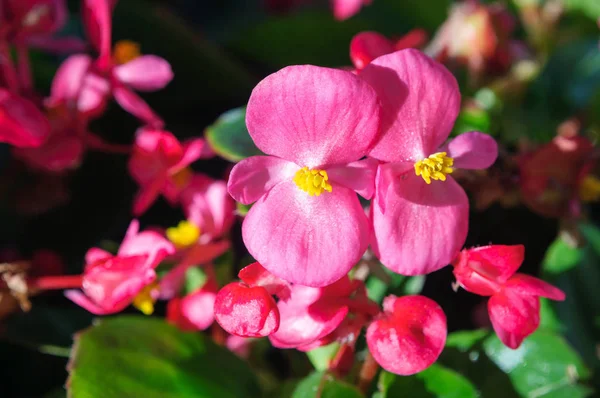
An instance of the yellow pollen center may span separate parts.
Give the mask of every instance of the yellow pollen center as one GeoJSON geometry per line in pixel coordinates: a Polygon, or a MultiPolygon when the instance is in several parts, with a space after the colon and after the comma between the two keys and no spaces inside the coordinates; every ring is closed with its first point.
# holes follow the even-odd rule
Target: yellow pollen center
{"type": "Polygon", "coordinates": [[[446,180],[446,175],[453,172],[453,158],[446,156],[447,152],[440,152],[430,155],[429,157],[415,163],[414,167],[416,175],[422,177],[427,184],[430,184],[432,179],[444,181],[446,180]]]}
{"type": "Polygon", "coordinates": [[[600,180],[592,175],[587,175],[581,182],[579,186],[579,195],[580,199],[584,202],[592,202],[600,200],[600,180]]]}
{"type": "Polygon", "coordinates": [[[182,221],[175,227],[168,228],[166,231],[166,236],[178,249],[182,249],[191,246],[197,242],[199,238],[200,234],[200,230],[197,226],[190,222],[186,220],[182,221]]]}
{"type": "Polygon", "coordinates": [[[332,187],[328,180],[328,176],[326,170],[310,169],[307,167],[303,167],[302,169],[298,170],[294,178],[295,184],[302,190],[306,192],[311,196],[319,196],[323,191],[332,192],[332,187]]]}
{"type": "Polygon", "coordinates": [[[137,58],[141,55],[140,46],[138,43],[128,40],[121,40],[116,43],[114,47],[113,54],[113,58],[114,62],[118,65],[124,64],[137,58]]]}
{"type": "Polygon", "coordinates": [[[146,315],[151,315],[154,311],[154,304],[156,300],[152,295],[152,291],[158,287],[158,283],[153,282],[142,289],[136,296],[133,301],[132,305],[146,315]]]}

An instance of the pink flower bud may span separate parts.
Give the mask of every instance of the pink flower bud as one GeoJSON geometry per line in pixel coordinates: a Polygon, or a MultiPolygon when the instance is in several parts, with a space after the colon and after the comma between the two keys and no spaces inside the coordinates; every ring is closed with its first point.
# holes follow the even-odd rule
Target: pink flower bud
{"type": "Polygon", "coordinates": [[[221,289],[217,295],[214,306],[215,319],[221,327],[231,334],[243,337],[262,337],[267,336],[278,330],[280,320],[279,311],[274,300],[264,287],[249,287],[243,283],[235,282],[227,285],[221,289]]]}
{"type": "Polygon", "coordinates": [[[182,298],[175,298],[169,301],[167,308],[167,320],[177,326],[181,329],[187,331],[204,330],[211,326],[214,320],[214,306],[216,295],[216,290],[205,286],[182,298]]]}
{"type": "Polygon", "coordinates": [[[384,300],[384,313],[368,327],[366,337],[369,350],[377,362],[385,369],[390,372],[401,375],[409,375],[417,373],[425,369],[435,362],[443,350],[447,334],[446,317],[440,306],[430,299],[422,296],[408,296],[398,297],[391,295],[384,300]]]}

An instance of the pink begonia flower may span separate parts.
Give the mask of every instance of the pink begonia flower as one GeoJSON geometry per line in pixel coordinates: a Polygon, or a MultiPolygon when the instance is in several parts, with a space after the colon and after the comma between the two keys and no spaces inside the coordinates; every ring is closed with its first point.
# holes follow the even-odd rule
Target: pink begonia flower
{"type": "Polygon", "coordinates": [[[228,349],[239,357],[246,359],[249,357],[250,353],[252,339],[238,336],[234,335],[229,335],[226,340],[225,345],[228,349]]]}
{"type": "Polygon", "coordinates": [[[83,0],[83,17],[90,40],[99,53],[98,59],[94,61],[91,57],[82,54],[72,56],[65,61],[58,70],[52,85],[49,101],[51,105],[63,102],[70,103],[77,111],[86,116],[93,117],[102,113],[111,94],[123,109],[150,125],[159,128],[165,123],[154,112],[132,89],[140,91],[155,91],[163,88],[173,79],[173,72],[168,62],[162,58],[152,55],[140,55],[138,44],[126,41],[117,43],[114,54],[111,51],[112,10],[114,6],[110,0],[83,0]]]}
{"type": "Polygon", "coordinates": [[[392,295],[385,298],[383,304],[384,311],[367,329],[366,338],[369,350],[375,359],[385,370],[400,375],[409,375],[417,373],[425,369],[435,362],[443,350],[447,334],[446,316],[437,303],[430,299],[422,296],[409,296],[397,297],[392,295]]]}
{"type": "Polygon", "coordinates": [[[171,243],[158,233],[151,231],[138,232],[139,224],[135,219],[130,225],[118,252],[115,256],[99,248],[91,248],[86,255],[86,265],[83,276],[82,291],[76,290],[69,290],[65,292],[66,296],[80,306],[97,315],[103,315],[115,313],[124,309],[134,301],[139,300],[136,306],[146,313],[152,313],[154,299],[152,291],[144,291],[156,278],[155,268],[165,257],[174,253],[175,249],[171,243]]]}
{"type": "Polygon", "coordinates": [[[404,49],[409,48],[421,48],[426,42],[428,37],[426,31],[419,29],[414,29],[409,32],[398,40],[392,40],[376,32],[368,31],[359,33],[353,37],[350,46],[350,57],[357,71],[361,70],[372,61],[380,56],[404,49]]]}
{"type": "Polygon", "coordinates": [[[178,326],[181,330],[188,331],[205,330],[213,324],[214,320],[214,305],[217,293],[217,284],[213,281],[207,281],[203,286],[184,297],[171,299],[167,306],[167,321],[178,326]]]}
{"type": "Polygon", "coordinates": [[[369,155],[386,163],[379,166],[376,179],[376,190],[371,209],[374,232],[373,248],[382,263],[395,272],[406,275],[426,274],[449,264],[465,242],[468,226],[468,201],[465,192],[450,175],[454,168],[477,169],[489,167],[497,158],[497,144],[489,135],[476,132],[465,133],[444,144],[450,133],[460,108],[460,93],[456,80],[448,70],[419,51],[411,48],[379,57],[364,68],[359,76],[375,88],[382,104],[382,132],[369,155]]]}
{"type": "Polygon", "coordinates": [[[214,180],[207,176],[196,173],[190,180],[180,196],[182,206],[187,220],[197,226],[201,231],[200,240],[204,243],[223,236],[229,231],[235,219],[235,203],[227,191],[227,182],[219,180],[214,180]]]}
{"type": "Polygon", "coordinates": [[[24,148],[38,147],[43,144],[50,134],[51,127],[47,119],[32,102],[12,93],[7,90],[0,88],[0,142],[5,142],[14,146],[24,148]]]}
{"type": "Polygon", "coordinates": [[[361,160],[368,152],[379,128],[379,101],[375,92],[366,82],[347,71],[305,65],[287,67],[267,77],[255,87],[248,103],[246,121],[249,133],[258,148],[269,156],[255,156],[242,160],[232,169],[228,184],[229,192],[235,200],[244,204],[256,202],[245,217],[242,228],[243,240],[251,255],[272,273],[291,282],[316,287],[328,285],[343,277],[361,257],[367,248],[370,235],[368,221],[355,192],[368,199],[372,197],[374,171],[377,163],[371,159],[361,160]]]}
{"type": "Polygon", "coordinates": [[[501,341],[508,347],[514,349],[518,348],[524,339],[538,328],[540,320],[540,297],[561,301],[565,299],[565,294],[559,289],[537,278],[522,274],[516,273],[524,258],[524,246],[520,245],[513,246],[491,245],[461,251],[453,263],[454,267],[454,274],[460,286],[473,293],[484,296],[491,296],[488,302],[488,311],[493,327],[501,341]]]}
{"type": "Polygon", "coordinates": [[[133,207],[133,212],[136,216],[144,213],[161,194],[173,205],[178,201],[179,195],[189,182],[192,176],[192,171],[187,167],[193,162],[202,157],[206,144],[202,138],[192,139],[181,144],[171,132],[144,127],[137,131],[132,155],[128,165],[129,171],[133,178],[140,186],[140,190],[137,195],[133,207]]]}
{"type": "Polygon", "coordinates": [[[372,0],[331,0],[331,3],[333,10],[334,17],[338,20],[344,20],[349,18],[353,16],[358,13],[363,6],[371,4],[372,0]]]}

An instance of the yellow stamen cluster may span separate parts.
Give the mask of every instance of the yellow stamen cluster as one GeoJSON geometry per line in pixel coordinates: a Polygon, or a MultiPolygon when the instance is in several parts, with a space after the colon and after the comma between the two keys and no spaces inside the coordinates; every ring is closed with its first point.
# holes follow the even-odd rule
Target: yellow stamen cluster
{"type": "Polygon", "coordinates": [[[438,152],[420,161],[416,162],[414,166],[416,175],[422,177],[428,185],[430,184],[432,179],[444,181],[446,180],[446,175],[453,172],[453,158],[446,156],[447,152],[438,152]]]}
{"type": "Polygon", "coordinates": [[[200,234],[200,230],[197,226],[190,222],[186,220],[182,221],[175,227],[168,228],[166,231],[166,235],[169,240],[179,249],[186,248],[193,245],[198,241],[200,234]]]}
{"type": "Polygon", "coordinates": [[[152,291],[157,288],[158,285],[155,281],[142,289],[136,296],[133,301],[132,305],[146,315],[151,315],[154,311],[154,304],[156,300],[152,295],[152,291]]]}
{"type": "Polygon", "coordinates": [[[113,60],[117,65],[121,65],[133,60],[137,58],[141,55],[140,46],[138,43],[128,40],[121,40],[116,43],[113,50],[113,60]]]}
{"type": "Polygon", "coordinates": [[[579,186],[579,196],[582,202],[592,202],[600,200],[600,180],[592,175],[587,175],[581,182],[579,186]]]}
{"type": "Polygon", "coordinates": [[[298,171],[294,177],[294,181],[299,188],[307,193],[311,196],[319,196],[323,191],[332,192],[332,187],[328,180],[328,176],[326,170],[310,169],[308,167],[304,167],[298,171]]]}

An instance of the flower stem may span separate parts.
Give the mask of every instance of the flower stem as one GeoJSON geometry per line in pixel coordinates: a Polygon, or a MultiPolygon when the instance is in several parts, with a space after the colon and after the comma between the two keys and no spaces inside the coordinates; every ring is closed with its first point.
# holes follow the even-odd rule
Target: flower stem
{"type": "Polygon", "coordinates": [[[83,275],[63,275],[59,276],[46,276],[34,278],[28,281],[28,288],[31,290],[57,290],[75,288],[81,288],[83,275]]]}
{"type": "Polygon", "coordinates": [[[359,375],[358,386],[359,390],[366,394],[368,391],[376,375],[379,368],[378,364],[373,357],[369,351],[367,354],[365,360],[360,370],[359,375]]]}

